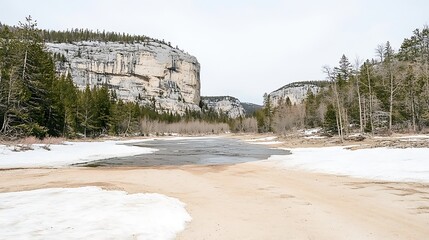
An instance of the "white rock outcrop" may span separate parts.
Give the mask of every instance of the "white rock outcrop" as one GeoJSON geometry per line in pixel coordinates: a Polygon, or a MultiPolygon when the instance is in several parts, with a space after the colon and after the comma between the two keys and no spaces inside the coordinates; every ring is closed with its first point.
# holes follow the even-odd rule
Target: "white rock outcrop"
{"type": "Polygon", "coordinates": [[[309,89],[313,94],[317,94],[320,90],[325,82],[321,81],[308,81],[304,82],[296,82],[288,84],[269,94],[270,99],[270,103],[272,107],[277,107],[280,103],[284,102],[288,97],[292,104],[299,104],[303,102],[307,96],[309,89]]]}
{"type": "Polygon", "coordinates": [[[229,96],[212,96],[208,97],[201,97],[202,102],[208,107],[206,108],[212,109],[218,113],[219,114],[221,113],[226,114],[229,118],[233,118],[244,117],[245,115],[245,111],[241,103],[237,98],[229,96]]]}
{"type": "Polygon", "coordinates": [[[107,84],[110,89],[114,90],[119,98],[126,101],[136,101],[142,104],[155,104],[157,110],[182,114],[187,110],[199,111],[200,93],[200,65],[195,57],[165,44],[153,41],[134,43],[84,41],[69,43],[46,43],[47,49],[51,52],[65,56],[65,61],[56,63],[57,69],[61,74],[71,74],[73,80],[78,87],[82,89],[88,84],[91,86],[107,84]]]}

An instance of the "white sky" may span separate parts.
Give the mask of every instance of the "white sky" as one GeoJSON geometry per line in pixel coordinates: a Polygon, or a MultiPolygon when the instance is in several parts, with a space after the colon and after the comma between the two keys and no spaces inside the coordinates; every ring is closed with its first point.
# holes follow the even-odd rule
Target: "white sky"
{"type": "Polygon", "coordinates": [[[429,0],[351,0],[347,1],[333,0],[316,1],[306,0],[295,1],[289,0],[238,0],[234,1],[220,0],[215,1],[181,0],[48,0],[41,1],[20,0],[2,0],[0,4],[0,22],[15,25],[29,15],[38,21],[40,28],[62,30],[73,28],[86,28],[146,35],[150,37],[166,40],[197,57],[201,65],[201,95],[229,95],[237,97],[242,101],[248,102],[261,103],[264,92],[271,92],[290,82],[305,80],[317,80],[326,78],[321,70],[323,65],[336,66],[342,54],[346,54],[352,62],[357,56],[362,59],[373,58],[376,46],[389,40],[397,50],[403,39],[411,36],[413,30],[429,23],[429,0]]]}

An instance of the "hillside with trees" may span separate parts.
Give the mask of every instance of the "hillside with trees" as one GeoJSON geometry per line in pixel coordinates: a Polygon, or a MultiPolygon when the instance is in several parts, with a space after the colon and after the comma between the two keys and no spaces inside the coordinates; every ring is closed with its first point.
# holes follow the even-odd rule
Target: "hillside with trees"
{"type": "Polygon", "coordinates": [[[47,52],[44,45],[45,40],[54,41],[98,40],[113,41],[143,41],[147,37],[101,32],[96,33],[84,30],[64,31],[44,31],[37,29],[37,24],[31,17],[27,17],[25,22],[15,27],[11,27],[4,25],[0,25],[0,138],[5,139],[14,139],[29,136],[34,136],[41,138],[48,136],[61,136],[70,138],[81,137],[94,137],[106,135],[140,135],[174,133],[187,133],[191,134],[206,133],[217,133],[229,131],[229,126],[235,122],[210,110],[196,111],[187,111],[182,115],[159,111],[153,106],[142,106],[135,102],[127,102],[117,99],[114,92],[110,91],[107,86],[86,87],[83,91],[77,88],[70,76],[57,76],[55,68],[54,59],[59,57],[47,52]]]}
{"type": "Polygon", "coordinates": [[[273,131],[280,134],[296,129],[322,127],[326,133],[337,134],[341,138],[351,133],[357,132],[374,134],[383,133],[389,134],[395,132],[426,132],[429,125],[429,29],[427,25],[422,28],[414,30],[411,36],[405,39],[399,49],[395,50],[389,42],[377,46],[375,58],[362,61],[358,59],[350,60],[344,54],[336,67],[324,66],[323,70],[329,83],[324,89],[315,95],[310,90],[303,104],[291,104],[286,101],[274,109],[270,104],[269,99],[264,99],[264,109],[257,113],[259,131],[273,131]]]}

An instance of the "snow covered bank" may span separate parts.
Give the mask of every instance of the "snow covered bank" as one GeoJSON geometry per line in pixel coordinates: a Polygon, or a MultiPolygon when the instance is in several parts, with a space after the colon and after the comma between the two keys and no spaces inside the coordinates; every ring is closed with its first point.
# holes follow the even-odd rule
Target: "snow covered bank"
{"type": "Polygon", "coordinates": [[[258,142],[271,141],[277,139],[277,137],[276,136],[272,136],[270,137],[254,138],[255,139],[244,140],[247,142],[258,142]]]}
{"type": "Polygon", "coordinates": [[[251,141],[253,142],[247,142],[251,144],[264,145],[270,145],[281,144],[284,142],[278,141],[268,141],[264,142],[264,141],[259,142],[255,141],[251,141]]]}
{"type": "Polygon", "coordinates": [[[275,140],[279,137],[273,136],[269,137],[267,137],[257,138],[245,140],[244,141],[251,144],[268,145],[280,144],[284,142],[279,141],[275,140]]]}
{"type": "Polygon", "coordinates": [[[324,147],[322,148],[303,148],[289,149],[292,153],[291,155],[279,156],[273,156],[268,159],[277,163],[286,168],[293,168],[326,173],[381,180],[394,181],[421,182],[429,182],[429,148],[408,148],[402,149],[380,148],[353,150],[348,150],[343,147],[324,147]]]}
{"type": "Polygon", "coordinates": [[[55,167],[66,166],[71,164],[91,161],[116,157],[122,157],[153,153],[156,149],[147,148],[135,146],[125,145],[127,143],[141,142],[146,140],[130,140],[126,141],[115,141],[93,142],[66,142],[62,145],[53,145],[49,146],[50,151],[42,147],[45,146],[36,144],[32,145],[33,150],[18,152],[13,151],[13,147],[2,145],[0,145],[0,168],[33,167],[55,167]]]}
{"type": "Polygon", "coordinates": [[[55,188],[18,192],[0,193],[0,239],[158,239],[174,239],[175,235],[184,229],[185,224],[192,219],[185,209],[184,204],[177,199],[158,194],[128,194],[122,191],[106,191],[96,187],[82,187],[80,188],[55,188]]]}

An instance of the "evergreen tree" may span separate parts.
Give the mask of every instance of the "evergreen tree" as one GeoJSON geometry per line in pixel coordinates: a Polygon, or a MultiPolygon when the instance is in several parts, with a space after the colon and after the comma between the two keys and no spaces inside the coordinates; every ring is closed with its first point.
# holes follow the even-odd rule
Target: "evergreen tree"
{"type": "Polygon", "coordinates": [[[337,117],[336,111],[332,103],[327,106],[327,110],[325,115],[323,127],[329,132],[336,133],[338,132],[337,123],[337,117]]]}
{"type": "Polygon", "coordinates": [[[86,138],[96,127],[95,123],[96,121],[96,111],[94,102],[93,93],[90,88],[88,84],[84,91],[79,94],[79,103],[78,118],[83,132],[83,136],[86,138]]]}
{"type": "Polygon", "coordinates": [[[96,113],[95,117],[96,121],[95,125],[100,133],[102,134],[106,134],[108,129],[111,106],[110,96],[108,88],[105,84],[103,86],[99,88],[95,88],[93,91],[95,96],[94,101],[94,107],[96,111],[96,113]]]}
{"type": "Polygon", "coordinates": [[[313,128],[321,124],[319,123],[318,118],[316,111],[317,111],[318,104],[315,96],[311,90],[310,88],[307,92],[307,95],[305,101],[305,118],[304,120],[307,127],[313,128]]]}
{"type": "Polygon", "coordinates": [[[5,135],[16,136],[20,136],[33,135],[39,137],[43,137],[47,134],[55,135],[55,131],[49,131],[56,126],[55,120],[57,112],[52,106],[53,97],[52,90],[55,74],[52,56],[43,49],[43,42],[36,27],[36,22],[31,17],[27,17],[25,23],[20,23],[18,30],[12,33],[6,27],[2,31],[2,49],[7,53],[3,52],[2,59],[2,76],[7,78],[2,87],[2,93],[5,104],[2,115],[3,119],[1,132],[5,135]]]}
{"type": "Polygon", "coordinates": [[[264,117],[261,118],[261,115],[258,122],[261,122],[262,124],[260,130],[263,132],[271,132],[272,130],[272,125],[273,110],[271,104],[271,97],[266,92],[263,97],[264,98],[263,105],[263,113],[264,117]]]}

